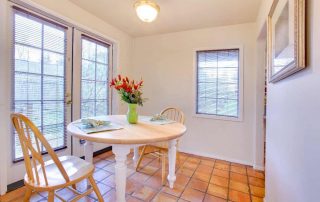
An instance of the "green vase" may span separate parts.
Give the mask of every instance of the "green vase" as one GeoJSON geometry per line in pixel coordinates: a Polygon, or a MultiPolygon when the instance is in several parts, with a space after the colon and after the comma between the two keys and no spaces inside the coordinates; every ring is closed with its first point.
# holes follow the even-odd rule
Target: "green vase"
{"type": "Polygon", "coordinates": [[[131,124],[136,124],[138,120],[137,105],[138,104],[134,104],[128,103],[127,121],[131,124]]]}

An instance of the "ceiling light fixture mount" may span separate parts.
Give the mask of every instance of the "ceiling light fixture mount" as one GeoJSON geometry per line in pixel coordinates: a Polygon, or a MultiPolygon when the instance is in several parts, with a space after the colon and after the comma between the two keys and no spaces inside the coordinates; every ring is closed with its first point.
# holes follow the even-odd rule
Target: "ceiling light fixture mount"
{"type": "Polygon", "coordinates": [[[138,0],[134,5],[137,15],[139,18],[141,20],[145,22],[150,22],[154,21],[157,17],[158,13],[160,12],[160,8],[158,4],[151,0],[138,0]]]}

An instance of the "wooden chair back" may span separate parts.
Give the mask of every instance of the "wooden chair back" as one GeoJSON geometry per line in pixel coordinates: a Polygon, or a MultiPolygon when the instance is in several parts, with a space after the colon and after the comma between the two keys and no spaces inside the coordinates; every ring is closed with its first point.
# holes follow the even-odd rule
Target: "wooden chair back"
{"type": "Polygon", "coordinates": [[[176,121],[180,123],[185,124],[185,116],[184,114],[180,109],[172,107],[170,107],[165,109],[159,114],[166,116],[168,119],[176,121]]]}
{"type": "Polygon", "coordinates": [[[67,174],[58,157],[48,142],[31,120],[22,114],[18,113],[11,113],[11,119],[13,124],[18,134],[21,145],[22,150],[25,164],[27,175],[30,181],[39,185],[44,183],[39,180],[44,179],[46,186],[48,186],[48,182],[45,167],[45,163],[43,159],[41,147],[44,147],[59,170],[64,179],[69,183],[70,180],[67,174]],[[42,172],[38,173],[40,169],[42,172]],[[41,175],[44,177],[40,179],[41,175]]]}

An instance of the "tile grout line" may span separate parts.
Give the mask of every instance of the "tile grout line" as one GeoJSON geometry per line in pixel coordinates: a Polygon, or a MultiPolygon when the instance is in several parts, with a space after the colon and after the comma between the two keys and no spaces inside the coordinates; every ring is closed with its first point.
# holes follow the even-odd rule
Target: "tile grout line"
{"type": "Polygon", "coordinates": [[[229,200],[229,195],[230,189],[231,175],[231,163],[229,163],[229,170],[228,174],[229,178],[228,183],[227,199],[228,202],[229,200]]]}
{"type": "Polygon", "coordinates": [[[202,201],[204,202],[205,198],[208,193],[208,191],[211,180],[213,173],[213,171],[215,167],[216,163],[216,159],[214,159],[214,165],[213,165],[211,173],[209,179],[208,185],[205,192],[205,195],[202,201]]]}
{"type": "MultiPolygon", "coordinates": [[[[179,198],[179,199],[186,200],[181,198],[183,194],[185,191],[185,190],[189,184],[191,180],[194,175],[200,164],[201,160],[200,160],[198,164],[197,165],[197,166],[194,171],[192,175],[191,175],[189,180],[187,184],[185,185],[183,190],[179,198]]],[[[189,160],[190,156],[188,156],[189,157],[185,160],[184,164],[187,160],[188,158],[189,160]]]]}
{"type": "Polygon", "coordinates": [[[245,168],[246,172],[247,180],[247,183],[249,188],[249,192],[250,202],[252,202],[251,188],[250,185],[249,177],[247,169],[247,165],[245,168]]]}
{"type": "MultiPolygon", "coordinates": [[[[181,199],[182,193],[185,191],[183,190],[179,196],[175,196],[175,195],[168,193],[164,192],[167,194],[171,196],[173,196],[177,198],[179,199],[177,200],[181,199]]],[[[187,157],[183,162],[183,164],[186,162],[189,157],[188,155],[187,157]]],[[[179,168],[176,173],[181,169],[181,166],[179,166],[179,168]]],[[[163,187],[166,186],[165,184],[163,187]]],[[[160,192],[162,189],[161,187],[161,189],[160,192]]],[[[190,178],[191,180],[191,177],[190,178]]]]}

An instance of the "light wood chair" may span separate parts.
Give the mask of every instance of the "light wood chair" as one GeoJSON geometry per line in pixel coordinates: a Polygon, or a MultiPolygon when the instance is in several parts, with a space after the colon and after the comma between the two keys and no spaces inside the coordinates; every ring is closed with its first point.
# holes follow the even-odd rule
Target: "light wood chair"
{"type": "Polygon", "coordinates": [[[22,114],[16,113],[12,113],[11,118],[14,126],[18,134],[22,149],[26,170],[26,174],[24,178],[24,182],[26,186],[26,191],[24,199],[25,202],[29,201],[32,194],[32,192],[48,192],[48,202],[54,202],[54,195],[61,200],[66,201],[56,193],[56,191],[65,188],[71,190],[76,196],[69,201],[75,202],[94,191],[98,198],[99,202],[104,201],[93,177],[94,170],[94,166],[78,157],[70,156],[66,156],[58,157],[48,142],[35,125],[27,117],[22,114]],[[92,187],[82,193],[76,189],[76,183],[86,179],[88,179],[92,187]],[[40,148],[43,146],[51,158],[49,161],[44,161],[40,148]]]}
{"type": "MultiPolygon", "coordinates": [[[[141,163],[141,162],[145,155],[150,154],[155,156],[160,159],[161,157],[162,169],[162,184],[165,185],[166,181],[166,159],[168,155],[168,142],[161,142],[159,143],[149,144],[142,147],[142,151],[136,167],[136,171],[140,171],[139,170],[141,163]],[[147,153],[147,148],[149,150],[150,148],[151,152],[147,153]]],[[[160,114],[171,120],[173,120],[180,123],[185,124],[185,117],[183,112],[179,109],[171,107],[164,109],[160,114]]],[[[177,158],[180,163],[179,152],[177,148],[177,150],[177,158]]],[[[178,148],[178,143],[177,146],[178,148]]]]}

